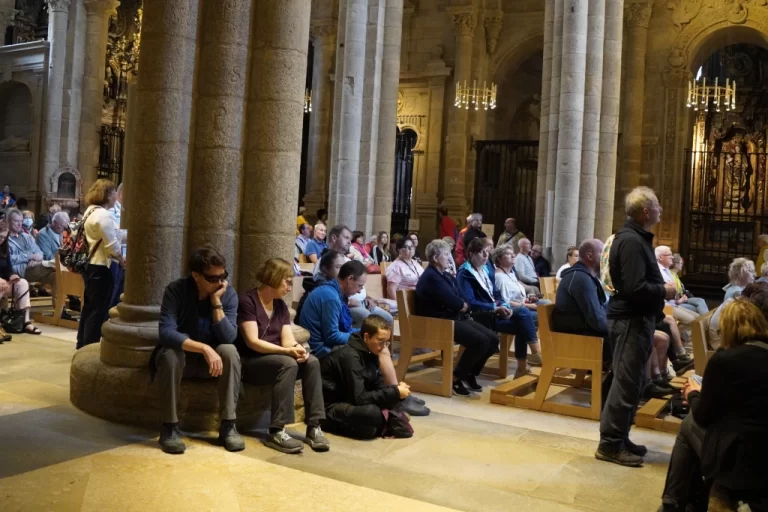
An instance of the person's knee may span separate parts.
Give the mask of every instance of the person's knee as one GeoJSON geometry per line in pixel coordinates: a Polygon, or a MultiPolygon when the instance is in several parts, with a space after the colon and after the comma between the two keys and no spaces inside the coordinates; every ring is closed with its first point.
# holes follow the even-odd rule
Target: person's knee
{"type": "Polygon", "coordinates": [[[280,357],[280,362],[281,366],[278,373],[278,378],[283,377],[288,377],[292,376],[294,380],[298,373],[299,365],[297,361],[293,357],[287,356],[277,356],[280,357]]]}
{"type": "Polygon", "coordinates": [[[222,344],[217,347],[216,350],[225,365],[230,364],[228,365],[239,364],[240,362],[240,356],[238,350],[234,344],[222,344]]]}
{"type": "Polygon", "coordinates": [[[156,357],[156,363],[158,370],[168,370],[177,369],[182,370],[185,365],[185,355],[183,350],[165,347],[159,351],[156,357]]]}

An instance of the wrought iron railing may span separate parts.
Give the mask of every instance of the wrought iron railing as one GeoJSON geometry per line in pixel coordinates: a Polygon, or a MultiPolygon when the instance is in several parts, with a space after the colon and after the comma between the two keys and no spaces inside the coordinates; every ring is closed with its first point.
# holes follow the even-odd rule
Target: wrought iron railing
{"type": "Polygon", "coordinates": [[[124,147],[125,133],[122,128],[108,125],[102,125],[101,130],[101,136],[98,171],[98,177],[111,180],[116,184],[122,183],[123,175],[123,151],[124,147]]]}
{"type": "Polygon", "coordinates": [[[391,234],[399,233],[407,235],[411,211],[414,158],[413,151],[417,141],[417,134],[412,130],[407,129],[398,132],[396,142],[395,175],[393,197],[393,209],[391,219],[391,234]]]}

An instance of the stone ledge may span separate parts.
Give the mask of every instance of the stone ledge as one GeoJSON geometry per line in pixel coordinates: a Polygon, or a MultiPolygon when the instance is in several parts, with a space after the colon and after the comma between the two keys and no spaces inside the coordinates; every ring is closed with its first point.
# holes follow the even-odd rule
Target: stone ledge
{"type": "MultiPolygon", "coordinates": [[[[76,351],[72,361],[70,375],[70,401],[77,407],[85,412],[109,421],[156,429],[161,425],[159,390],[157,384],[150,381],[148,368],[133,368],[113,366],[101,362],[99,344],[93,344],[76,351]]],[[[216,380],[197,380],[190,379],[182,381],[178,412],[182,429],[189,431],[216,431],[220,422],[216,380]]],[[[237,425],[244,430],[268,427],[271,399],[271,388],[267,386],[259,387],[243,383],[237,409],[237,425]]],[[[301,422],[304,418],[303,399],[300,380],[294,390],[294,404],[295,422],[301,422]]]]}

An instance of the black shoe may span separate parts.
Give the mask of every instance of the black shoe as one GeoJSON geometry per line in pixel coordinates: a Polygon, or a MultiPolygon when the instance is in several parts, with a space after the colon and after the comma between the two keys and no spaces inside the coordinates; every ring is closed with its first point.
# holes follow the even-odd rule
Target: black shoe
{"type": "Polygon", "coordinates": [[[402,400],[398,406],[399,409],[407,413],[412,416],[426,416],[430,414],[430,409],[423,405],[419,404],[409,395],[406,399],[402,400]]]}
{"type": "Polygon", "coordinates": [[[639,445],[635,444],[626,437],[625,442],[626,449],[632,454],[637,456],[644,457],[648,451],[645,445],[639,445]]]}
{"type": "Polygon", "coordinates": [[[624,466],[631,467],[641,467],[643,463],[643,458],[632,453],[622,444],[620,449],[613,451],[604,450],[603,448],[599,447],[595,453],[595,458],[602,461],[610,462],[624,466]]]}
{"type": "Polygon", "coordinates": [[[75,320],[73,316],[69,314],[66,310],[63,310],[61,314],[61,319],[64,320],[70,320],[74,321],[75,320]]]}
{"type": "Polygon", "coordinates": [[[689,369],[694,365],[693,359],[687,354],[683,355],[679,355],[672,363],[674,369],[676,374],[680,375],[689,369]]]}
{"type": "Polygon", "coordinates": [[[470,375],[462,380],[463,384],[464,384],[472,391],[479,392],[483,390],[482,386],[477,383],[476,376],[470,375]]]}
{"type": "Polygon", "coordinates": [[[183,454],[186,448],[182,438],[181,434],[178,428],[178,423],[163,423],[160,434],[159,443],[163,451],[170,454],[183,454]]]}
{"type": "Polygon", "coordinates": [[[658,387],[663,389],[667,389],[671,392],[677,392],[678,390],[677,388],[670,384],[670,382],[660,376],[652,378],[652,383],[658,387]]]}
{"type": "Polygon", "coordinates": [[[305,438],[305,442],[316,452],[327,452],[330,448],[330,444],[328,440],[324,435],[320,427],[318,426],[309,427],[308,425],[305,438]]]}
{"type": "Polygon", "coordinates": [[[669,395],[676,393],[666,388],[661,388],[651,381],[646,387],[643,393],[643,398],[647,399],[658,398],[664,398],[669,395]]]}
{"type": "Polygon", "coordinates": [[[81,302],[78,296],[68,296],[69,305],[69,309],[76,312],[80,312],[81,308],[81,302]]]}
{"type": "Polygon", "coordinates": [[[462,396],[467,397],[471,396],[472,393],[465,387],[463,381],[459,379],[453,382],[452,390],[454,395],[462,396]]]}
{"type": "Polygon", "coordinates": [[[667,504],[662,504],[658,510],[656,511],[659,512],[684,512],[686,511],[686,507],[682,506],[667,504]]]}
{"type": "Polygon", "coordinates": [[[423,400],[413,395],[409,395],[409,398],[414,402],[420,405],[425,405],[426,402],[423,400]]]}
{"type": "Polygon", "coordinates": [[[670,374],[670,373],[666,371],[660,374],[662,378],[668,382],[671,382],[675,377],[670,374]]]}
{"type": "Polygon", "coordinates": [[[243,450],[245,446],[244,440],[237,430],[234,420],[222,420],[219,431],[219,440],[227,451],[234,452],[243,450]]]}

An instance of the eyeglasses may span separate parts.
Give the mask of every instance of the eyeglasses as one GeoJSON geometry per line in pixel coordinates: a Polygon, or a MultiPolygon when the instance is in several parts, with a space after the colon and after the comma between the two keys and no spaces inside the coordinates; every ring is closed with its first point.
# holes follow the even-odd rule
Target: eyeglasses
{"type": "Polygon", "coordinates": [[[205,280],[209,283],[218,283],[224,281],[228,278],[228,272],[225,271],[223,274],[212,276],[204,274],[205,273],[201,274],[205,280]]]}

